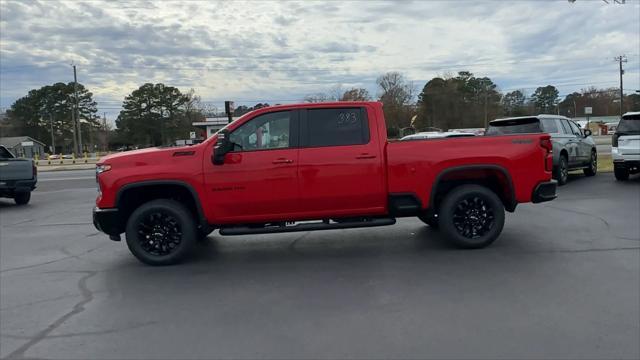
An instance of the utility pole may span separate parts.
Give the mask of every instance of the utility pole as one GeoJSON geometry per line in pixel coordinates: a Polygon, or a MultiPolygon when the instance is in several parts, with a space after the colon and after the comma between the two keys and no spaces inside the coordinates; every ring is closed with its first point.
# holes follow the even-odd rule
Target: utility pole
{"type": "Polygon", "coordinates": [[[107,125],[106,112],[103,112],[103,120],[104,138],[104,151],[107,151],[108,147],[108,130],[107,125]]]}
{"type": "Polygon", "coordinates": [[[484,86],[484,128],[487,129],[488,127],[488,111],[487,107],[488,97],[488,89],[487,82],[483,80],[484,86]]]}
{"type": "Polygon", "coordinates": [[[623,102],[624,93],[623,92],[623,77],[624,71],[622,65],[623,62],[626,63],[627,59],[626,55],[623,55],[616,57],[613,59],[619,62],[619,68],[620,90],[620,115],[621,119],[624,111],[623,102]]]}
{"type": "Polygon", "coordinates": [[[75,98],[74,105],[74,111],[76,122],[78,138],[78,149],[75,151],[78,151],[78,154],[82,154],[82,143],[81,124],[79,116],[78,107],[77,83],[76,65],[73,65],[74,81],[74,100],[75,98]]]}
{"type": "MultiPolygon", "coordinates": [[[[72,125],[73,145],[73,149],[72,153],[76,155],[78,150],[77,133],[76,117],[75,106],[75,99],[72,103],[71,109],[72,125]]],[[[72,64],[74,71],[74,79],[75,77],[75,65],[72,64]]],[[[75,90],[74,92],[74,100],[75,98],[75,90]]],[[[75,84],[74,87],[75,89],[75,84]]]]}
{"type": "Polygon", "coordinates": [[[55,140],[54,136],[53,119],[53,114],[51,113],[49,113],[50,121],[51,139],[51,147],[50,152],[51,154],[55,154],[55,140]]]}

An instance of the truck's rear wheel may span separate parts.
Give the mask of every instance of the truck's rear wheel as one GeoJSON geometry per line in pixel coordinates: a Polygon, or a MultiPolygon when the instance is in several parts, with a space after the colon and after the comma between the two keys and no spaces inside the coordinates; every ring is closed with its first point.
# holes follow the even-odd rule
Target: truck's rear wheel
{"type": "Polygon", "coordinates": [[[151,201],[140,206],[132,213],[127,222],[126,229],[126,242],[133,255],[141,261],[150,265],[170,265],[181,261],[190,253],[193,248],[197,238],[196,224],[190,211],[177,201],[165,199],[151,201]]]}
{"type": "Polygon", "coordinates": [[[500,234],[504,225],[505,216],[503,203],[494,192],[482,186],[476,185],[464,185],[456,188],[446,195],[439,210],[439,224],[442,231],[454,245],[463,248],[482,248],[491,244],[500,234]]]}
{"type": "Polygon", "coordinates": [[[30,202],[31,192],[16,192],[14,195],[14,200],[17,205],[24,205],[30,202]]]}
{"type": "Polygon", "coordinates": [[[439,228],[438,217],[431,215],[421,214],[417,216],[421,221],[433,228],[437,229],[439,228]]]}

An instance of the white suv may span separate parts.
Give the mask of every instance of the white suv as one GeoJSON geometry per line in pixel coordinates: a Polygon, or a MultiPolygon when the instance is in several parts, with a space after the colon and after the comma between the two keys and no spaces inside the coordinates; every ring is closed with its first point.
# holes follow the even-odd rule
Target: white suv
{"type": "Polygon", "coordinates": [[[623,115],[619,123],[615,133],[612,138],[612,157],[614,165],[614,172],[616,179],[622,181],[627,180],[630,174],[634,174],[640,172],[640,112],[630,112],[623,115]]]}

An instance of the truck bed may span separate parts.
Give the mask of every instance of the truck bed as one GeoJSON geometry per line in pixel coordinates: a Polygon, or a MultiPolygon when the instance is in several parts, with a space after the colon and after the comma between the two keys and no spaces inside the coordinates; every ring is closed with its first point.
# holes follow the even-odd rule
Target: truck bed
{"type": "Polygon", "coordinates": [[[517,135],[465,137],[455,138],[389,142],[387,145],[388,187],[390,194],[414,193],[418,196],[424,208],[430,203],[433,185],[443,176],[473,176],[473,167],[492,168],[505,174],[503,181],[520,184],[515,189],[515,201],[520,202],[530,202],[532,196],[531,191],[537,184],[551,179],[551,171],[545,169],[546,150],[539,145],[543,138],[549,138],[548,134],[521,134],[517,135]],[[460,170],[459,175],[455,173],[460,170]]]}

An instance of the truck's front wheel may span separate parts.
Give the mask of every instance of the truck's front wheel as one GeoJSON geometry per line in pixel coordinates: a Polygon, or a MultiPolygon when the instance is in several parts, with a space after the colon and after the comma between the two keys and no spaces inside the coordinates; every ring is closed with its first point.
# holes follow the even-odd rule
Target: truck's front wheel
{"type": "Polygon", "coordinates": [[[126,229],[126,242],[133,255],[141,261],[150,265],[170,265],[181,261],[190,253],[193,248],[197,238],[196,224],[191,213],[183,205],[176,201],[165,199],[151,201],[142,205],[133,211],[127,222],[126,229]]]}
{"type": "Polygon", "coordinates": [[[446,195],[439,210],[439,224],[442,231],[454,245],[463,248],[482,248],[491,244],[500,234],[504,225],[505,216],[503,203],[494,192],[485,187],[477,185],[464,185],[456,188],[446,195]]]}

